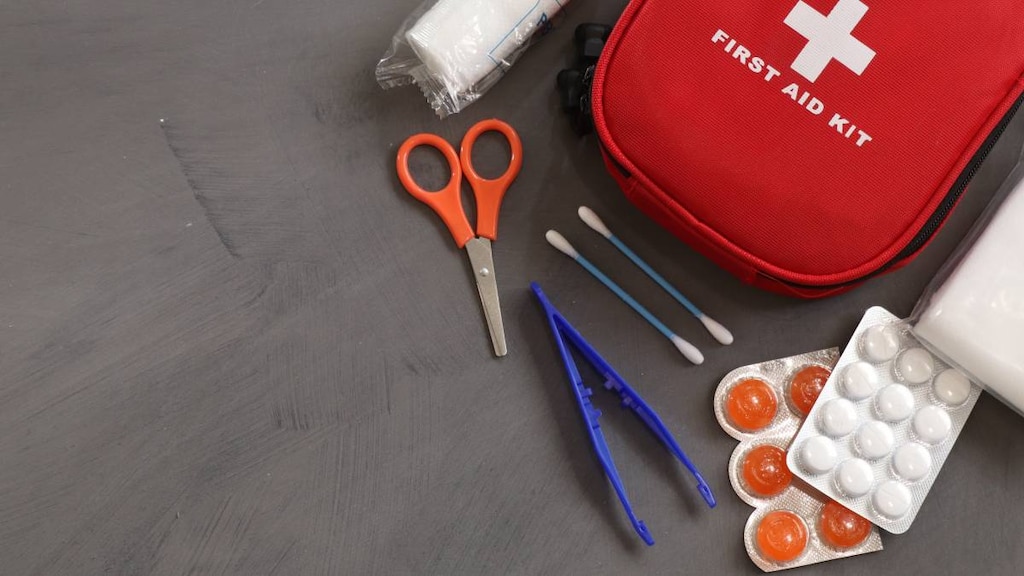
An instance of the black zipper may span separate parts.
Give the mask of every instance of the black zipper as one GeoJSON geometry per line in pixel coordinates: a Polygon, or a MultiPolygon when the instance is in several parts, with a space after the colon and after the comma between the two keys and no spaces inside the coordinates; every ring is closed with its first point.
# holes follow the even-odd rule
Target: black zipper
{"type": "Polygon", "coordinates": [[[1022,94],[1004,116],[975,154],[971,161],[958,178],[942,202],[919,232],[908,244],[905,248],[884,265],[872,272],[855,280],[829,285],[804,285],[778,279],[762,273],[763,276],[793,287],[822,290],[838,288],[860,283],[883,273],[905,259],[918,252],[939,229],[962,195],[1024,102],[1024,94],[1022,94]]]}

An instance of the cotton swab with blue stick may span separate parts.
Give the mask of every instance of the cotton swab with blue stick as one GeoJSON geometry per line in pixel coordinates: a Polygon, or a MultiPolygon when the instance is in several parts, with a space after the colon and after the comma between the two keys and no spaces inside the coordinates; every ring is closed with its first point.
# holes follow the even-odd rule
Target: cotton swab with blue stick
{"type": "Polygon", "coordinates": [[[621,252],[682,305],[702,323],[710,334],[723,345],[729,345],[733,343],[735,337],[725,327],[705,314],[619,239],[615,236],[594,211],[584,205],[578,208],[578,214],[582,221],[609,241],[621,252]]]}
{"type": "Polygon", "coordinates": [[[703,364],[704,356],[695,346],[673,332],[662,322],[584,257],[560,234],[553,230],[549,230],[545,237],[549,244],[574,260],[647,321],[663,335],[670,340],[683,356],[696,365],[703,364]]]}

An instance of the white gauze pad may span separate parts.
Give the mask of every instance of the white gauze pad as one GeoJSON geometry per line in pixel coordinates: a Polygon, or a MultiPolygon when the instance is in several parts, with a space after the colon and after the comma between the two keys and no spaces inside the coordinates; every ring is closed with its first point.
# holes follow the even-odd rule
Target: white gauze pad
{"type": "Polygon", "coordinates": [[[538,27],[560,10],[568,0],[440,0],[406,33],[406,39],[431,73],[444,83],[450,93],[459,94],[469,91],[488,74],[502,65],[511,54],[528,40],[538,27]]]}
{"type": "Polygon", "coordinates": [[[1020,181],[1010,193],[987,227],[962,261],[930,300],[913,329],[915,335],[1009,405],[1024,415],[1024,181],[1020,181]]]}

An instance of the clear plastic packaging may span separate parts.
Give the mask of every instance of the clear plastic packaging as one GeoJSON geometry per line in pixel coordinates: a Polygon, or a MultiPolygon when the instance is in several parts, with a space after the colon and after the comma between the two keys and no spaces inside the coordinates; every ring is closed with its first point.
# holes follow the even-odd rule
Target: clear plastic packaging
{"type": "Polygon", "coordinates": [[[928,288],[916,307],[911,320],[915,336],[937,355],[956,366],[973,380],[1024,416],[1024,149],[1020,162],[1002,186],[989,208],[928,288]]]}
{"type": "Polygon", "coordinates": [[[767,573],[880,550],[882,546],[879,530],[868,522],[794,477],[786,462],[786,451],[838,359],[839,349],[832,348],[739,368],[726,375],[717,388],[714,401],[716,418],[726,433],[740,441],[729,462],[729,476],[733,489],[743,501],[755,508],[744,527],[744,544],[752,561],[767,573]]]}
{"type": "Polygon", "coordinates": [[[377,65],[376,78],[384,89],[415,83],[441,118],[459,112],[477,100],[495,84],[528,46],[530,39],[550,28],[551,20],[569,0],[426,0],[405,21],[393,38],[391,47],[377,65]]]}
{"type": "Polygon", "coordinates": [[[972,384],[967,377],[926,351],[910,332],[908,325],[881,307],[869,308],[820,395],[792,443],[787,462],[793,473],[836,501],[885,530],[899,534],[909,529],[980,395],[981,388],[972,384]]]}

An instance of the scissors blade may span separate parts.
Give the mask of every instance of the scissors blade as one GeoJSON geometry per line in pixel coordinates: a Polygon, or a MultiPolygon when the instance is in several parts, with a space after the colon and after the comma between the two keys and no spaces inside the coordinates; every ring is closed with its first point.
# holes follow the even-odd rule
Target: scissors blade
{"type": "Polygon", "coordinates": [[[491,243],[487,238],[473,238],[465,246],[470,259],[488,327],[495,355],[501,357],[507,355],[507,349],[498,293],[493,262],[491,243]]]}

